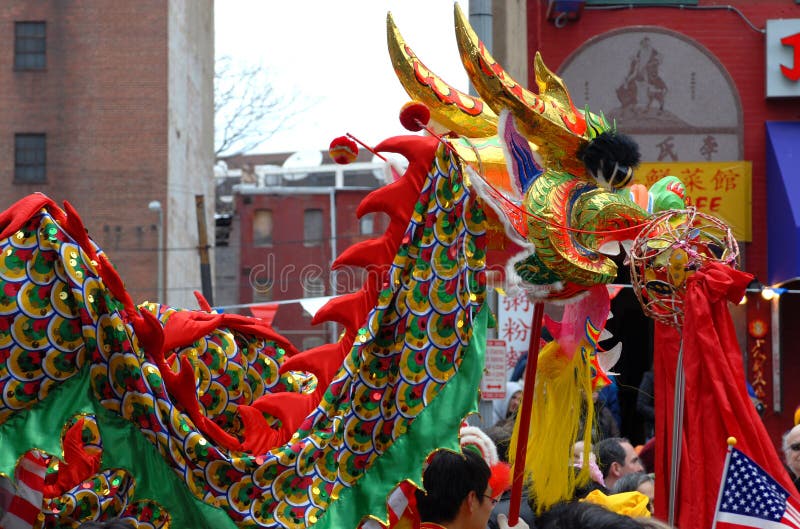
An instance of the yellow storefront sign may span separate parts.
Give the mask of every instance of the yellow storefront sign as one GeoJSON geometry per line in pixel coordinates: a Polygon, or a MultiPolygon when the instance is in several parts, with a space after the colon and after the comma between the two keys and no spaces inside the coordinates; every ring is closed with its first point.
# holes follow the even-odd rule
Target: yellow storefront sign
{"type": "Polygon", "coordinates": [[[751,241],[752,234],[751,223],[751,188],[752,164],[748,161],[730,161],[728,162],[686,162],[664,163],[642,163],[636,170],[634,182],[643,184],[649,188],[654,183],[662,177],[670,175],[678,177],[685,184],[687,196],[687,205],[695,205],[698,210],[719,218],[730,226],[737,240],[742,241],[751,241]]]}

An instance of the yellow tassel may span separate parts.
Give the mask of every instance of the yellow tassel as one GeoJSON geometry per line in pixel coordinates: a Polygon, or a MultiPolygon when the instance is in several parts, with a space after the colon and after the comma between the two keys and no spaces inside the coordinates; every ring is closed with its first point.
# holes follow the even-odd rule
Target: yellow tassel
{"type": "MultiPolygon", "coordinates": [[[[590,446],[594,411],[593,407],[590,366],[586,360],[587,356],[578,351],[569,358],[561,349],[556,341],[545,344],[539,354],[532,412],[530,418],[530,437],[527,444],[526,459],[524,475],[528,491],[539,513],[558,502],[572,498],[576,486],[583,486],[589,481],[589,467],[586,463],[576,476],[573,467],[573,444],[581,438],[584,442],[585,452],[584,461],[588,461],[588,451],[590,446]],[[579,424],[584,408],[587,414],[583,431],[579,432],[579,424]]],[[[518,441],[519,422],[523,418],[518,415],[508,453],[513,459],[518,441]]]]}

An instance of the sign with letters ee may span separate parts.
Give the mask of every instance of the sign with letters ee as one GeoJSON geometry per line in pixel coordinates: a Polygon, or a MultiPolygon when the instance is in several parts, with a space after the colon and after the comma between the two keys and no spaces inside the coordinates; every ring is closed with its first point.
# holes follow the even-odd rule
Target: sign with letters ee
{"type": "Polygon", "coordinates": [[[672,175],[678,177],[686,186],[686,204],[696,206],[698,210],[721,219],[731,227],[737,240],[748,242],[752,240],[751,210],[751,195],[752,163],[748,161],[729,161],[725,162],[673,162],[641,163],[635,173],[634,181],[649,187],[663,176],[672,175]]]}

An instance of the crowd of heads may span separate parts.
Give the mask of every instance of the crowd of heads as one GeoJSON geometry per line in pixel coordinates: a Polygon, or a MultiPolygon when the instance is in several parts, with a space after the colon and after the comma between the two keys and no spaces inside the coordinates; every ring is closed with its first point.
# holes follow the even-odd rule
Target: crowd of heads
{"type": "MultiPolygon", "coordinates": [[[[489,486],[490,470],[483,458],[470,450],[459,453],[447,450],[438,450],[431,455],[423,475],[423,489],[416,492],[417,506],[421,521],[438,524],[445,527],[457,527],[465,529],[485,529],[491,513],[502,491],[492,491],[489,486]]],[[[534,521],[537,529],[661,529],[668,526],[654,519],[630,517],[616,513],[599,505],[574,500],[557,504],[544,512],[534,521]]],[[[616,488],[635,490],[647,483],[652,484],[652,478],[641,472],[634,472],[619,479],[616,488]]],[[[528,525],[521,518],[515,528],[528,529],[528,525]]],[[[506,519],[501,515],[501,527],[508,527],[506,519]]]]}
{"type": "MultiPolygon", "coordinates": [[[[504,492],[491,490],[490,483],[491,471],[485,460],[474,451],[466,449],[461,453],[440,449],[430,456],[423,474],[423,489],[416,492],[417,509],[421,520],[449,527],[485,529],[491,516],[492,520],[488,527],[508,527],[499,522],[503,515],[491,514],[504,492]]],[[[556,505],[536,519],[535,524],[537,528],[570,529],[613,527],[617,529],[649,527],[659,527],[656,525],[643,525],[644,521],[619,515],[599,505],[577,501],[593,490],[599,490],[606,494],[635,491],[645,495],[650,501],[648,507],[652,513],[653,477],[647,474],[629,441],[623,438],[609,438],[598,444],[590,459],[597,461],[602,471],[601,481],[606,480],[605,485],[594,481],[576,491],[574,501],[556,505]]],[[[503,428],[493,428],[488,431],[498,450],[499,459],[506,460],[511,431],[503,428]]],[[[520,518],[521,528],[527,527],[524,518],[533,523],[534,504],[525,510],[529,515],[520,518]]],[[[508,512],[508,504],[500,512],[508,512]]]]}
{"type": "MultiPolygon", "coordinates": [[[[576,474],[585,463],[592,466],[592,480],[577,487],[572,499],[552,506],[534,518],[535,500],[524,497],[519,522],[512,529],[527,529],[529,525],[541,529],[670,529],[667,524],[653,517],[641,517],[621,515],[606,507],[584,499],[595,491],[608,495],[637,492],[648,498],[647,510],[652,514],[655,491],[655,482],[639,452],[643,447],[635,448],[627,438],[613,436],[605,438],[593,444],[591,451],[585,453],[582,440],[575,444],[573,464],[576,474]],[[588,461],[583,460],[588,453],[588,461]]],[[[421,520],[448,527],[505,529],[509,527],[504,514],[508,512],[508,492],[492,491],[489,485],[491,471],[483,458],[468,449],[463,454],[440,449],[430,457],[423,476],[424,491],[418,491],[416,499],[421,520]]],[[[520,383],[495,410],[496,424],[485,431],[497,448],[500,461],[509,461],[509,447],[511,440],[521,387],[520,383]]],[[[786,467],[796,485],[800,484],[800,423],[783,435],[782,448],[786,467]]],[[[652,439],[643,449],[652,444],[652,439]]]]}

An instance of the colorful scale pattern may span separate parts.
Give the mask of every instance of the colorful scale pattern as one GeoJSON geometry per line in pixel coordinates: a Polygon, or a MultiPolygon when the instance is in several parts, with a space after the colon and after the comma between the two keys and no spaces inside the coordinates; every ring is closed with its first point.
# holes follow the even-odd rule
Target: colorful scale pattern
{"type": "MultiPolygon", "coordinates": [[[[416,416],[456,374],[472,332],[472,321],[485,299],[485,212],[464,186],[460,169],[447,148],[439,147],[376,305],[322,399],[288,443],[260,456],[226,451],[204,435],[172,398],[156,365],[147,359],[122,304],[109,292],[91,259],[45,209],[33,217],[16,234],[0,242],[3,262],[0,268],[0,382],[0,424],[39,401],[45,404],[50,390],[88,365],[92,392],[105,409],[133,423],[186,484],[195,497],[222,509],[241,527],[293,527],[313,525],[344,489],[356,483],[382,453],[407,431],[416,416]]],[[[278,373],[285,355],[275,342],[225,329],[216,329],[205,337],[171,352],[190,359],[202,413],[234,436],[242,433],[235,409],[269,392],[313,392],[317,379],[306,373],[278,373]]],[[[59,498],[48,499],[45,527],[71,527],[69,520],[101,519],[107,512],[135,519],[139,527],[168,527],[170,514],[157,507],[156,498],[126,504],[135,484],[121,469],[104,469],[59,498]]],[[[164,326],[177,311],[168,307],[145,303],[139,310],[152,312],[164,326]]],[[[99,432],[88,425],[90,443],[102,448],[99,432]]]]}
{"type": "Polygon", "coordinates": [[[87,360],[100,358],[104,347],[110,349],[118,326],[123,326],[122,321],[111,316],[120,305],[108,297],[94,270],[96,264],[66,235],[49,215],[41,214],[31,219],[12,236],[0,242],[0,364],[0,425],[15,412],[24,410],[45,399],[54,387],[77,373],[87,360]],[[103,348],[97,349],[98,335],[103,348]]]}

